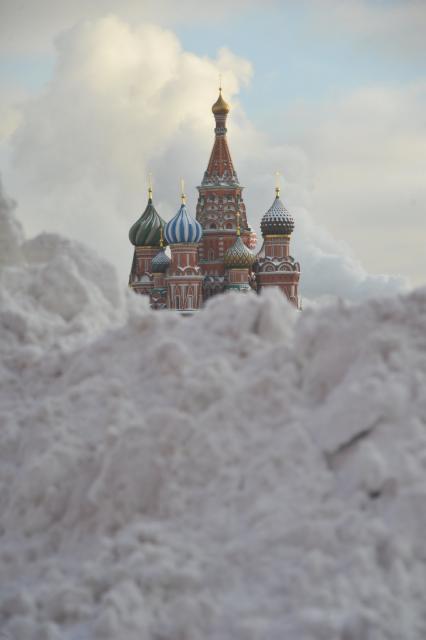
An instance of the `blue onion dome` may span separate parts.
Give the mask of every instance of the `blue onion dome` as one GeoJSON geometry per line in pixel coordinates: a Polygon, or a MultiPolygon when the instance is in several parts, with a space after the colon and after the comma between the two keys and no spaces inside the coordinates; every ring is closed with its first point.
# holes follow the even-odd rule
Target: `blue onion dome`
{"type": "Polygon", "coordinates": [[[270,235],[290,235],[294,229],[294,221],[293,217],[285,207],[280,198],[280,193],[278,187],[276,190],[276,196],[272,205],[264,215],[261,221],[261,231],[263,236],[270,235]]]}
{"type": "Polygon", "coordinates": [[[224,253],[224,263],[226,268],[250,268],[256,260],[256,256],[252,252],[244,243],[239,234],[236,240],[232,246],[224,253]]]}
{"type": "Polygon", "coordinates": [[[165,226],[165,222],[158,214],[153,204],[151,188],[149,192],[148,202],[144,212],[138,220],[134,223],[129,232],[129,238],[131,243],[136,246],[160,246],[161,228],[165,226]]]}
{"type": "Polygon", "coordinates": [[[182,203],[177,213],[166,225],[164,231],[164,237],[168,244],[191,243],[198,243],[201,239],[203,231],[201,224],[188,212],[185,203],[185,198],[182,194],[182,203]]]}
{"type": "Polygon", "coordinates": [[[152,273],[163,273],[167,270],[171,263],[170,258],[166,254],[163,247],[159,252],[152,260],[152,273]]]}

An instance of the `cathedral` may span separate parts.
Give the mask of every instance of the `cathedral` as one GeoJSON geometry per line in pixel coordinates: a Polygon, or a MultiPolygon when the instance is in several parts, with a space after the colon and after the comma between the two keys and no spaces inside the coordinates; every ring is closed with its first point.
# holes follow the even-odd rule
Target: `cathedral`
{"type": "Polygon", "coordinates": [[[166,224],[154,207],[152,189],[148,190],[148,201],[145,211],[130,229],[129,238],[134,247],[134,256],[128,285],[136,292],[149,296],[152,308],[192,312],[200,308],[209,297],[228,290],[260,293],[265,287],[278,287],[296,308],[300,308],[298,289],[300,265],[290,254],[290,239],[295,221],[280,199],[280,189],[276,188],[274,201],[261,219],[262,247],[256,254],[256,235],[248,223],[242,190],[228,147],[226,121],[230,108],[219,89],[219,96],[212,109],[215,120],[215,139],[207,168],[198,190],[199,194],[195,218],[187,208],[183,186],[180,207],[175,216],[166,224]]]}

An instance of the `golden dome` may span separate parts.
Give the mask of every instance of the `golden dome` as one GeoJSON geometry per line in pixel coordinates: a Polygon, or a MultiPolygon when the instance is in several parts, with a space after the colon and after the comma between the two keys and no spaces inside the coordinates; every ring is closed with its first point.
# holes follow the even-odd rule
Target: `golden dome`
{"type": "Polygon", "coordinates": [[[223,99],[222,94],[222,90],[220,87],[219,92],[219,96],[216,102],[213,104],[212,109],[213,114],[225,114],[229,113],[230,109],[230,105],[223,99]]]}

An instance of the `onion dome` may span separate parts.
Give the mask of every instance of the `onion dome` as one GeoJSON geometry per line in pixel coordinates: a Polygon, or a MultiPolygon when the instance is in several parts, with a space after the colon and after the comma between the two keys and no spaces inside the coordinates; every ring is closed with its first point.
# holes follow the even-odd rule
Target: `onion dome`
{"type": "Polygon", "coordinates": [[[152,259],[152,273],[163,273],[167,270],[171,263],[170,258],[166,254],[164,248],[161,248],[160,252],[152,259]]]}
{"type": "Polygon", "coordinates": [[[152,195],[152,190],[149,188],[148,195],[148,202],[144,212],[138,220],[134,223],[129,232],[129,238],[131,243],[136,246],[160,246],[161,229],[166,223],[158,214],[153,204],[152,195]]]}
{"type": "Polygon", "coordinates": [[[219,91],[219,96],[216,102],[213,104],[212,109],[213,114],[228,114],[230,110],[230,105],[223,99],[222,94],[222,90],[220,86],[219,91]]]}
{"type": "Polygon", "coordinates": [[[270,235],[290,235],[294,228],[294,221],[293,217],[285,207],[280,198],[280,191],[278,187],[276,190],[276,196],[272,205],[264,215],[261,221],[261,230],[263,236],[270,235]]]}
{"type": "Polygon", "coordinates": [[[233,245],[224,253],[224,263],[226,268],[250,268],[256,260],[256,257],[244,243],[239,234],[233,245]]]}
{"type": "Polygon", "coordinates": [[[164,231],[164,237],[168,244],[191,243],[198,243],[201,239],[203,231],[201,224],[189,213],[186,207],[184,194],[182,194],[182,200],[181,205],[177,213],[166,225],[164,231]]]}

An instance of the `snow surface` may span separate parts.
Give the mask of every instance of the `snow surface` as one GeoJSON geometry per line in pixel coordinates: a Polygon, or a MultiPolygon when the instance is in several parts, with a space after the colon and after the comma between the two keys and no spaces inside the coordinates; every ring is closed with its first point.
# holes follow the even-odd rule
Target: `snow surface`
{"type": "Polygon", "coordinates": [[[338,303],[298,314],[278,295],[217,297],[200,313],[186,319],[168,312],[152,312],[142,297],[121,293],[113,269],[82,246],[49,234],[25,242],[8,201],[0,207],[1,257],[0,270],[0,638],[14,640],[418,640],[426,638],[426,290],[354,306],[338,303]]]}

